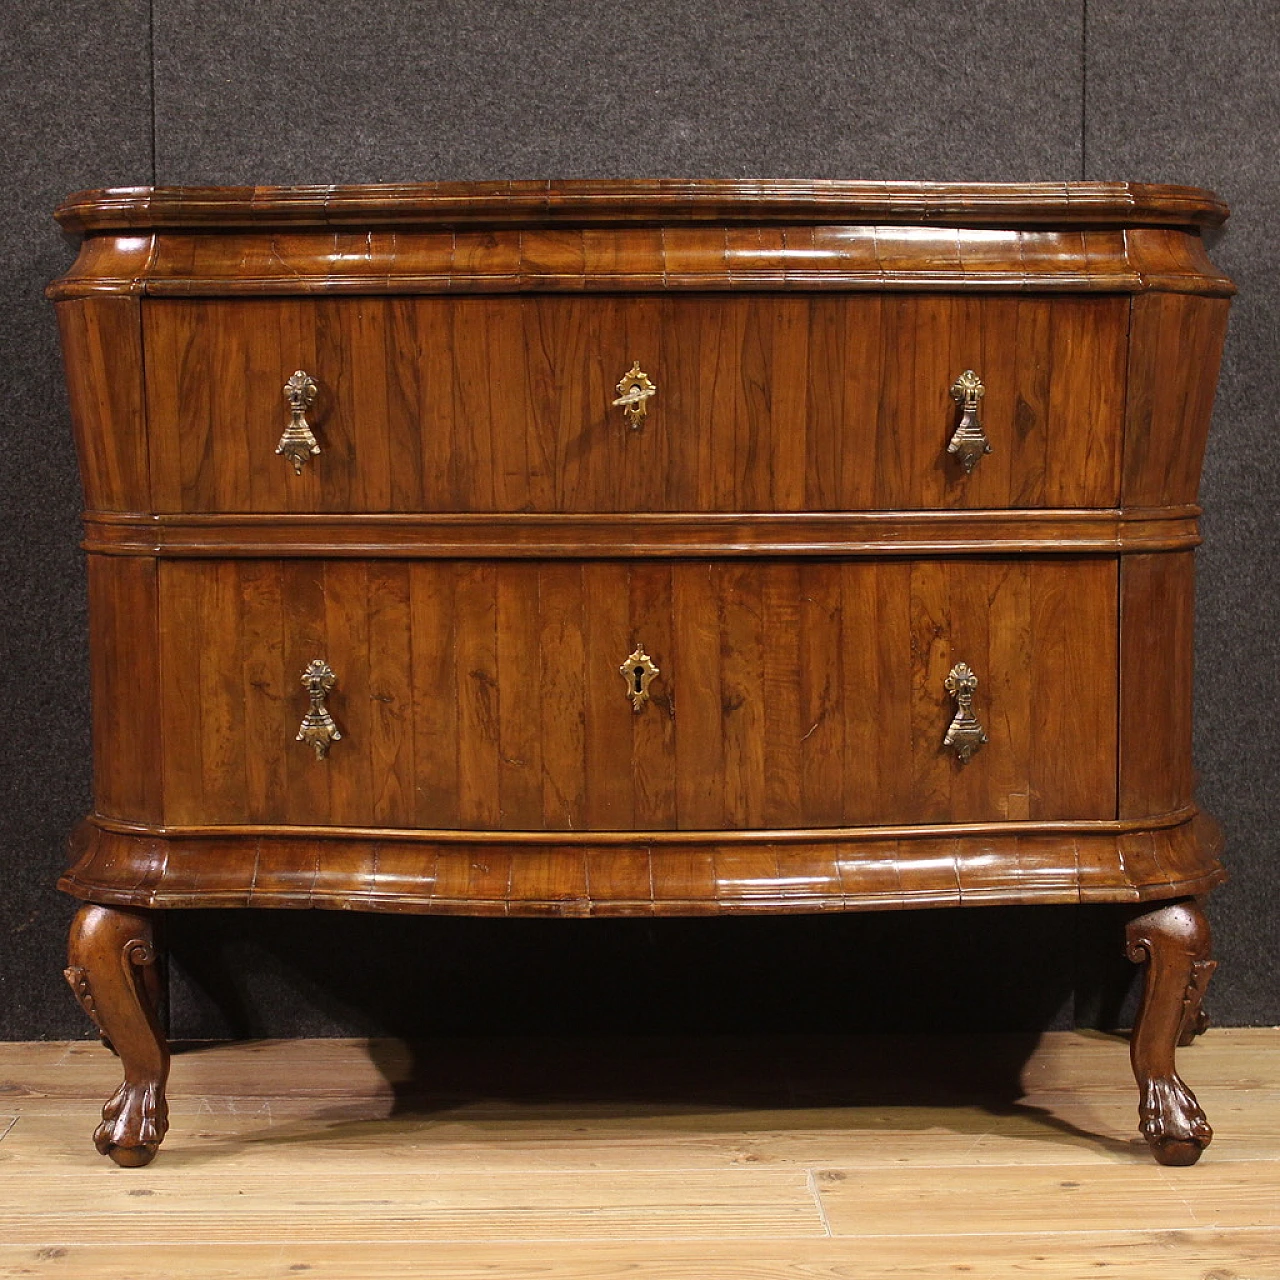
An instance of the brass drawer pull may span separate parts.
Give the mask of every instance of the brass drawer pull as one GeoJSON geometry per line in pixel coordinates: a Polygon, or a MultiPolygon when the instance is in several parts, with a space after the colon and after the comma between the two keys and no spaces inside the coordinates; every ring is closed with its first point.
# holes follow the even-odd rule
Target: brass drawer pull
{"type": "Polygon", "coordinates": [[[632,702],[634,712],[639,713],[649,699],[649,685],[659,674],[659,669],[645,652],[642,646],[638,645],[633,652],[619,668],[619,672],[627,683],[628,695],[632,702]]]}
{"type": "Polygon", "coordinates": [[[301,681],[307,689],[310,700],[310,707],[303,719],[295,740],[313,747],[317,760],[326,758],[331,744],[341,740],[342,736],[324,702],[325,695],[331,690],[336,681],[335,674],[327,662],[321,659],[313,659],[302,674],[301,681]]]}
{"type": "Polygon", "coordinates": [[[972,700],[979,681],[967,664],[961,662],[953,666],[946,679],[945,686],[957,703],[957,709],[944,737],[944,746],[953,749],[961,765],[968,763],[974,752],[989,739],[981,724],[972,713],[972,700]]]}
{"type": "Polygon", "coordinates": [[[296,370],[284,385],[283,392],[290,405],[290,421],[276,448],[275,452],[284,456],[292,463],[296,474],[301,474],[303,466],[311,457],[320,453],[320,447],[304,414],[315,400],[318,390],[316,382],[304,370],[296,370]]]}
{"type": "Polygon", "coordinates": [[[985,388],[979,376],[971,369],[963,372],[950,387],[950,394],[960,407],[961,413],[960,421],[948,445],[947,452],[957,457],[966,474],[971,474],[983,456],[991,452],[991,447],[981,427],[979,412],[980,402],[985,393],[985,388]]]}
{"type": "Polygon", "coordinates": [[[636,360],[629,371],[623,375],[616,386],[620,396],[612,401],[613,407],[622,407],[631,429],[640,429],[647,414],[648,400],[656,394],[657,389],[647,374],[640,370],[636,360]]]}

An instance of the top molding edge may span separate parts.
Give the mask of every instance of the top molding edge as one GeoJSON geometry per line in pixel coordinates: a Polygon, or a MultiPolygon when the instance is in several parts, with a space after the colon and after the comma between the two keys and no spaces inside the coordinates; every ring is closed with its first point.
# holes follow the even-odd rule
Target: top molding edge
{"type": "Polygon", "coordinates": [[[69,196],[53,214],[68,233],[247,227],[544,227],[558,225],[781,223],[927,224],[961,226],[1219,226],[1228,218],[1228,206],[1206,189],[1161,184],[1089,182],[1002,184],[765,180],[662,180],[450,182],[333,186],[225,187],[137,187],[85,191],[69,196]]]}

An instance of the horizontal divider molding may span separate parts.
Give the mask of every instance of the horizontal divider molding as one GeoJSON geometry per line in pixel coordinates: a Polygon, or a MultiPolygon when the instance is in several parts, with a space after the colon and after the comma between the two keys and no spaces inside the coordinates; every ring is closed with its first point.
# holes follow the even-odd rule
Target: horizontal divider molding
{"type": "Polygon", "coordinates": [[[1036,510],[671,515],[667,514],[581,515],[555,514],[161,515],[86,514],[84,548],[98,554],[183,557],[553,558],[726,556],[743,555],[883,556],[1029,554],[1118,554],[1184,550],[1199,545],[1198,506],[1156,509],[1036,510]]]}

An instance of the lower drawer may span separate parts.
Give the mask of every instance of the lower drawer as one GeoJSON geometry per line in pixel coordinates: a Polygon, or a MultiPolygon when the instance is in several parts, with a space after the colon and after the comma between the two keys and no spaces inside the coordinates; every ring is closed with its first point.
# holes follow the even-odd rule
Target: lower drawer
{"type": "Polygon", "coordinates": [[[159,563],[163,811],[168,825],[246,824],[488,830],[769,829],[1116,817],[1117,560],[1100,558],[908,561],[466,561],[172,560],[159,563]],[[988,739],[964,764],[944,741],[958,706],[946,678],[961,662],[979,679],[971,706],[988,739]],[[312,700],[301,675],[315,659],[329,665],[334,683],[316,690],[340,735],[323,756],[295,737],[312,700]],[[639,649],[657,668],[636,707],[639,649]]]}

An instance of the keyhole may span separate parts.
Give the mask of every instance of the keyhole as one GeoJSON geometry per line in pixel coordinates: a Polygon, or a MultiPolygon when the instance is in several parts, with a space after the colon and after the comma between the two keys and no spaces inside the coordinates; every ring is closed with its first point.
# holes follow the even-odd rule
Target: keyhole
{"type": "Polygon", "coordinates": [[[636,665],[633,669],[635,693],[639,693],[643,692],[643,683],[644,667],[636,665]]]}

